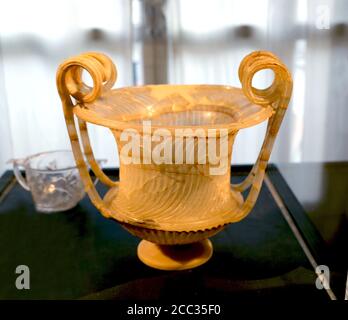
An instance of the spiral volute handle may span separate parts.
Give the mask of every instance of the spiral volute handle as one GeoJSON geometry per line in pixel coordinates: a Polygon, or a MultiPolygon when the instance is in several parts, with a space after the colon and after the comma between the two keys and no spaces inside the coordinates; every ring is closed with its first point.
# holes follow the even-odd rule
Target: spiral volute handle
{"type": "Polygon", "coordinates": [[[283,107],[287,107],[289,101],[291,96],[292,88],[292,80],[291,75],[287,68],[275,54],[265,51],[255,51],[245,57],[241,63],[239,69],[239,78],[242,85],[242,89],[244,93],[250,101],[256,104],[264,106],[271,105],[274,109],[278,106],[283,107]],[[252,86],[252,81],[254,76],[257,72],[268,68],[274,72],[274,79],[272,84],[266,89],[258,89],[252,86]],[[274,104],[278,101],[279,105],[274,104]]]}
{"type": "Polygon", "coordinates": [[[87,103],[96,100],[102,93],[111,89],[115,82],[117,77],[117,71],[115,66],[110,58],[104,54],[92,52],[88,52],[83,54],[67,59],[58,67],[57,76],[57,86],[59,90],[64,90],[64,92],[59,92],[61,96],[67,93],[81,103],[87,103]],[[93,81],[93,86],[91,87],[83,82],[82,75],[84,70],[88,72],[93,81]]]}

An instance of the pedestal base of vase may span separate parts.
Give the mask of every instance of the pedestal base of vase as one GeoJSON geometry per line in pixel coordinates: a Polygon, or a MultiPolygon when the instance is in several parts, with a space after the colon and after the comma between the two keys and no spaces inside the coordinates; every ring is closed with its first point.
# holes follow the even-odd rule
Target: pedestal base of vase
{"type": "Polygon", "coordinates": [[[183,270],[197,267],[205,263],[211,258],[213,251],[213,247],[209,238],[201,241],[183,245],[161,245],[150,242],[146,240],[141,241],[138,246],[137,253],[140,260],[145,264],[153,268],[164,270],[183,270]]]}

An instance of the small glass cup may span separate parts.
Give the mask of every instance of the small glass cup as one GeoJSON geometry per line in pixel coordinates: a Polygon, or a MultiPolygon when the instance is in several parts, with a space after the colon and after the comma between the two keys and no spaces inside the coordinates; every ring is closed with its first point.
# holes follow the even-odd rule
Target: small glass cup
{"type": "Polygon", "coordinates": [[[49,213],[68,210],[76,206],[79,201],[84,197],[85,193],[84,189],[72,152],[68,150],[61,150],[41,153],[30,156],[24,159],[16,159],[12,161],[14,173],[20,185],[25,189],[31,192],[35,205],[37,211],[49,213]],[[19,168],[24,168],[25,172],[25,179],[21,172],[19,168]]]}

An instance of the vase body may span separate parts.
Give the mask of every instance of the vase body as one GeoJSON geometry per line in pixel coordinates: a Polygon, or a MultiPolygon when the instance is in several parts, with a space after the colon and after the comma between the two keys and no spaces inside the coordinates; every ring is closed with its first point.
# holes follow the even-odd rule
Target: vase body
{"type": "Polygon", "coordinates": [[[212,244],[207,239],[223,229],[226,225],[240,221],[250,213],[257,200],[273,145],[290,99],[292,88],[291,76],[284,64],[271,52],[257,51],[245,57],[239,66],[239,76],[243,89],[219,85],[153,85],[115,89],[111,90],[117,76],[116,68],[110,59],[102,54],[90,52],[67,60],[58,67],[57,86],[62,102],[67,127],[76,163],[86,190],[93,204],[105,217],[114,219],[135,236],[144,239],[138,247],[138,257],[146,264],[155,268],[169,270],[179,270],[195,267],[209,260],[212,253],[212,244]],[[239,184],[231,184],[230,166],[234,140],[239,130],[253,126],[264,121],[268,121],[264,142],[256,162],[247,178],[239,184]],[[103,173],[95,159],[88,134],[87,123],[91,123],[109,128],[117,143],[120,162],[119,181],[113,181],[103,173]],[[274,73],[274,81],[270,87],[260,90],[252,86],[253,75],[263,69],[271,69],[274,73]],[[110,189],[102,199],[94,187],[85,158],[95,174],[110,189]],[[93,79],[93,87],[88,87],[82,80],[82,71],[87,71],[93,79]],[[250,190],[244,199],[241,193],[250,190]]]}

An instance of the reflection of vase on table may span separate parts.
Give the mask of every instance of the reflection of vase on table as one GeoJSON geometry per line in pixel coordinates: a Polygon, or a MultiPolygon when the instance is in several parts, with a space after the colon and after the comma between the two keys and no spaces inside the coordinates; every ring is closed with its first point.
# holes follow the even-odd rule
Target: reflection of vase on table
{"type": "Polygon", "coordinates": [[[57,74],[57,85],[62,100],[65,117],[75,159],[87,192],[92,202],[105,217],[115,219],[133,234],[143,239],[138,247],[138,256],[145,263],[155,268],[173,270],[192,268],[206,262],[212,255],[212,246],[208,238],[220,231],[226,224],[240,221],[250,212],[256,202],[273,145],[291,95],[292,81],[289,72],[276,56],[268,52],[255,52],[244,58],[238,71],[243,90],[227,86],[205,85],[156,85],[124,88],[111,90],[116,78],[116,70],[109,57],[96,53],[88,53],[66,60],[59,68],[57,74]],[[240,185],[230,185],[230,163],[234,138],[240,129],[255,125],[267,119],[268,123],[265,140],[258,158],[250,174],[240,185]],[[120,159],[120,182],[114,182],[103,173],[94,158],[87,131],[86,122],[110,128],[117,142],[120,159]],[[253,88],[251,84],[254,74],[263,69],[273,69],[275,76],[273,83],[269,88],[262,90],[253,88]],[[92,183],[83,155],[84,153],[96,177],[111,188],[102,200],[92,183]],[[88,87],[80,80],[83,68],[93,77],[93,88],[88,87]],[[128,148],[127,144],[134,137],[140,148],[128,148]],[[250,187],[249,195],[244,200],[240,192],[250,187]],[[218,156],[219,163],[210,161],[210,155],[218,156]],[[74,121],[74,114],[78,119],[78,129],[74,121]],[[77,129],[81,132],[81,149],[77,129]],[[125,155],[133,161],[123,161],[125,155]],[[121,153],[126,149],[131,151],[126,154],[121,153]],[[76,104],[72,101],[71,96],[75,98],[76,104]],[[215,144],[216,149],[209,150],[215,144]]]}

